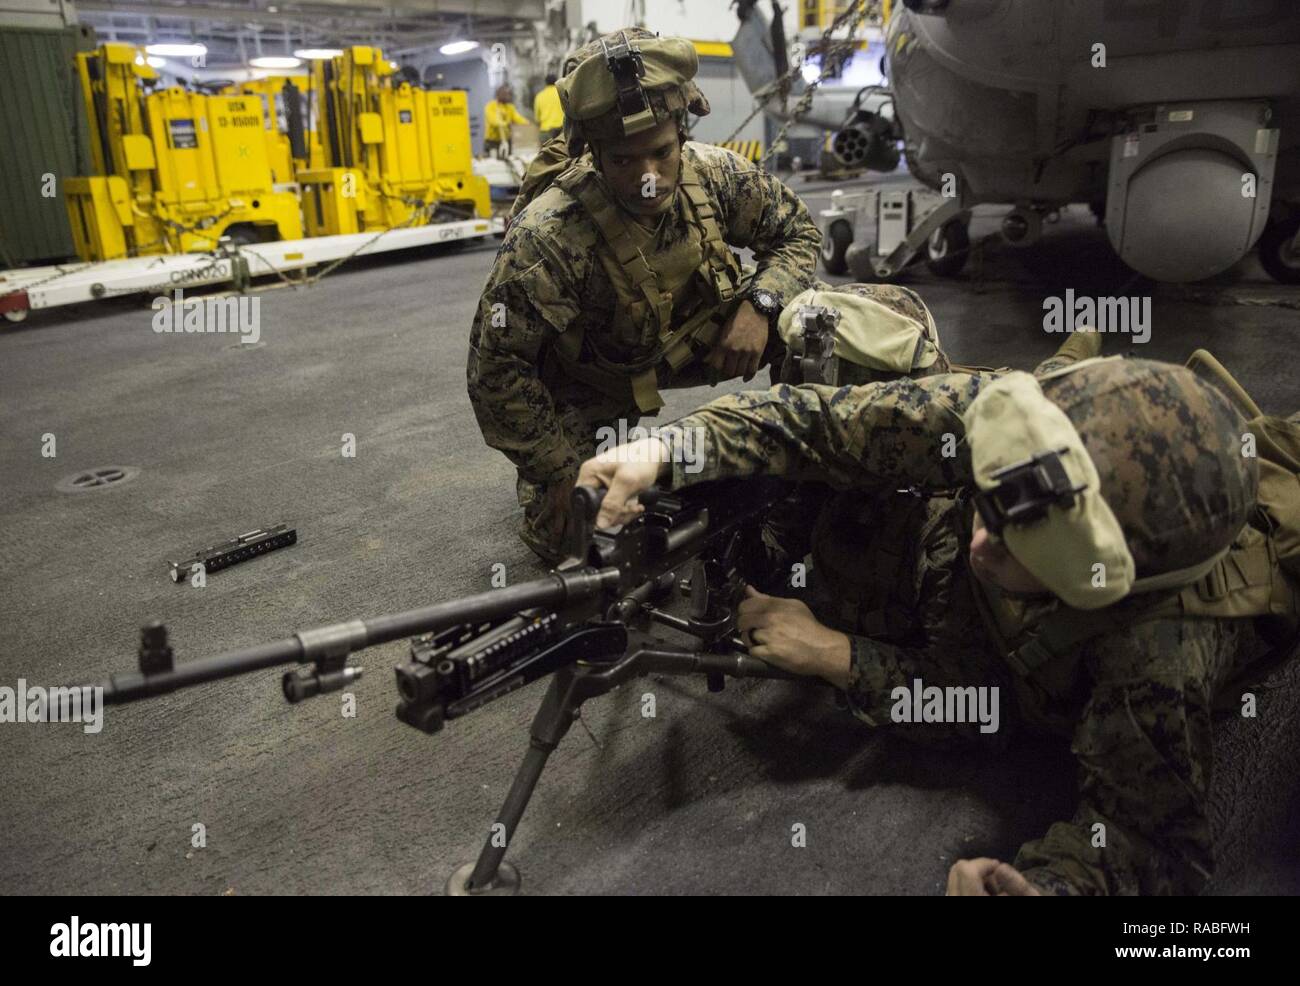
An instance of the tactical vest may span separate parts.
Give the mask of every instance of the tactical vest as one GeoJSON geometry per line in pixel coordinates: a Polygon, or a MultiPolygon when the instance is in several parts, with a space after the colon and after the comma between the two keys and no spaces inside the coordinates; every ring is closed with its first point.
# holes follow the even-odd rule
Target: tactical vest
{"type": "Polygon", "coordinates": [[[583,158],[554,179],[556,184],[583,205],[597,231],[580,247],[594,250],[615,292],[616,303],[612,328],[615,337],[636,338],[649,355],[634,363],[614,361],[601,351],[600,341],[575,325],[557,336],[552,350],[562,372],[616,398],[634,401],[642,413],[651,413],[664,405],[658,390],[660,367],[670,375],[714,346],[726,320],[739,302],[741,265],[723,239],[714,206],[690,162],[683,155],[679,185],[689,229],[688,237],[670,251],[655,253],[652,248],[656,233],[635,222],[615,203],[595,168],[583,158]]]}

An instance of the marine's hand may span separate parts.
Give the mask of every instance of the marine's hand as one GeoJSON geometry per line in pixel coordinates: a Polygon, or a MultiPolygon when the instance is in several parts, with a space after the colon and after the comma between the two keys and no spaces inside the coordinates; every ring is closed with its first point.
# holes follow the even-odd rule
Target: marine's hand
{"type": "Polygon", "coordinates": [[[946,896],[1041,896],[1040,892],[1018,871],[1011,865],[992,858],[978,858],[969,860],[960,860],[951,867],[948,877],[946,896]]]}
{"type": "Polygon", "coordinates": [[[737,628],[749,645],[749,653],[775,666],[799,675],[818,675],[840,689],[847,687],[851,660],[851,645],[848,637],[821,624],[805,604],[797,600],[766,595],[748,585],[737,613],[737,628]]]}
{"type": "Polygon", "coordinates": [[[654,484],[668,463],[669,455],[659,437],[651,437],[607,450],[584,462],[579,471],[578,484],[608,489],[595,522],[598,528],[607,528],[627,523],[645,510],[636,497],[654,484]]]}
{"type": "Polygon", "coordinates": [[[757,371],[768,342],[769,330],[768,319],[757,311],[749,301],[745,299],[737,308],[722,330],[720,338],[704,362],[719,371],[724,379],[742,375],[747,382],[757,371]]]}

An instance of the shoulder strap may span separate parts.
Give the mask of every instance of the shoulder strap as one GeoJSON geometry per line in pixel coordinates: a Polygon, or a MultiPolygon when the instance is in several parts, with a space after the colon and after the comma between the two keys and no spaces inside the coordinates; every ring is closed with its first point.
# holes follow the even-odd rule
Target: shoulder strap
{"type": "Polygon", "coordinates": [[[1297,589],[1278,566],[1272,540],[1247,527],[1242,539],[1202,578],[1176,592],[1163,594],[1147,600],[1139,596],[1103,610],[1085,611],[1062,608],[1046,619],[1036,634],[1008,654],[1008,662],[1022,677],[1032,675],[1051,662],[1063,658],[1094,637],[1160,618],[1241,618],[1274,617],[1293,628],[1298,621],[1297,589]]]}
{"type": "Polygon", "coordinates": [[[739,270],[735,258],[722,236],[714,203],[701,184],[698,174],[687,158],[682,154],[680,184],[686,196],[697,223],[701,228],[705,245],[705,264],[708,272],[707,277],[717,294],[720,302],[731,301],[736,289],[734,275],[739,270]]]}

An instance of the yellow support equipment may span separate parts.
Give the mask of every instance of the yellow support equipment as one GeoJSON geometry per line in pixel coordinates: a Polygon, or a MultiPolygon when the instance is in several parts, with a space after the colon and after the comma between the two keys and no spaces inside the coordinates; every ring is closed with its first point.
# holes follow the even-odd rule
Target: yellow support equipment
{"type": "Polygon", "coordinates": [[[261,102],[254,95],[210,96],[175,87],[157,90],[158,76],[133,46],[110,43],[77,56],[83,94],[87,104],[96,174],[65,181],[65,194],[78,255],[87,262],[143,255],[214,250],[223,234],[246,241],[301,238],[302,230],[298,200],[292,193],[275,191],[265,136],[261,102]]]}
{"type": "Polygon", "coordinates": [[[315,100],[316,130],[320,135],[323,166],[298,170],[308,236],[376,231],[437,221],[438,210],[460,218],[491,215],[488,183],[471,172],[469,120],[463,93],[428,92],[404,82],[395,83],[389,62],[378,48],[353,46],[336,58],[314,62],[311,84],[319,97],[315,100]]]}
{"type": "Polygon", "coordinates": [[[234,84],[226,94],[254,95],[261,101],[263,117],[263,133],[265,137],[267,157],[272,173],[273,183],[278,186],[292,185],[295,181],[295,165],[289,136],[284,119],[287,112],[283,104],[283,91],[286,84],[293,85],[301,91],[305,84],[305,77],[273,76],[234,84]]]}

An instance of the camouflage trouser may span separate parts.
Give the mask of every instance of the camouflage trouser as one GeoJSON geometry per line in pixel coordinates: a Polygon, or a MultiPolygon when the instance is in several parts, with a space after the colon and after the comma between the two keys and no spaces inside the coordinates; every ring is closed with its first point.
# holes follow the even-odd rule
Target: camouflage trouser
{"type": "MultiPolygon", "coordinates": [[[[625,429],[630,430],[639,421],[639,411],[635,404],[628,405],[571,379],[553,385],[552,394],[564,434],[578,454],[578,464],[594,456],[610,432],[617,438],[620,420],[625,421],[625,429]]],[[[533,482],[519,472],[517,478],[517,496],[524,513],[518,529],[521,540],[544,561],[553,565],[559,561],[562,534],[551,530],[552,518],[547,509],[547,498],[554,484],[533,482]]],[[[564,485],[571,485],[577,476],[576,465],[573,474],[560,481],[564,485]]]]}
{"type": "MultiPolygon", "coordinates": [[[[641,413],[634,401],[614,398],[584,383],[555,373],[547,381],[566,440],[579,455],[572,475],[554,483],[539,483],[528,479],[521,471],[517,475],[517,495],[524,512],[519,528],[520,539],[544,561],[552,565],[560,560],[562,533],[551,530],[552,518],[547,510],[547,497],[553,486],[572,483],[576,478],[578,465],[605,449],[619,443],[621,421],[625,434],[638,425],[641,413]]],[[[661,389],[682,389],[720,383],[716,372],[698,360],[690,363],[660,385],[661,389]]],[[[759,366],[768,368],[774,380],[785,354],[785,348],[773,330],[759,366]]],[[[754,387],[768,386],[755,378],[754,387]]]]}

